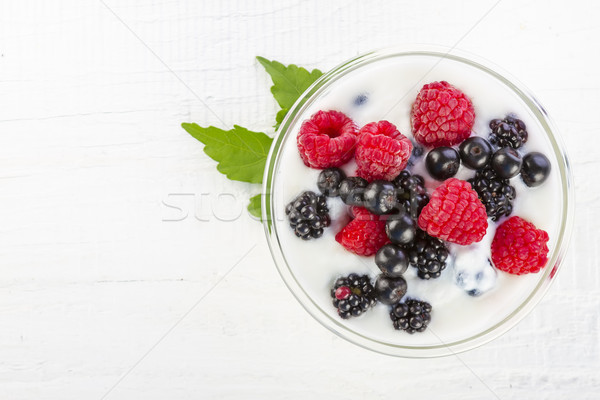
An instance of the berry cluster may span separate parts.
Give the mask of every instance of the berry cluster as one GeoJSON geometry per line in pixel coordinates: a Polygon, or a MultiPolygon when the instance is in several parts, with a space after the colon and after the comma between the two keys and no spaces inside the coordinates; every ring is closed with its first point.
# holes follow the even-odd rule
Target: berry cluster
{"type": "MultiPolygon", "coordinates": [[[[321,195],[306,190],[286,206],[286,212],[296,235],[305,240],[322,237],[324,228],[330,225],[326,197],[338,197],[349,207],[351,219],[334,237],[347,250],[361,256],[373,256],[380,273],[372,283],[370,276],[353,273],[338,278],[331,288],[332,303],[342,319],[360,316],[378,303],[389,306],[393,328],[411,333],[424,332],[431,320],[432,304],[416,299],[406,299],[407,282],[404,276],[409,266],[416,268],[418,278],[425,280],[439,278],[451,259],[448,242],[464,246],[481,241],[487,230],[489,218],[496,221],[511,214],[516,192],[509,179],[519,175],[528,186],[538,186],[549,177],[550,162],[543,154],[533,152],[522,156],[519,150],[529,137],[524,122],[512,115],[490,121],[489,141],[479,136],[470,137],[475,115],[472,101],[458,89],[446,82],[434,82],[423,86],[411,108],[411,123],[415,144],[399,132],[395,125],[387,121],[371,122],[360,128],[348,117],[339,111],[319,111],[303,123],[298,134],[297,143],[301,158],[308,167],[322,169],[316,181],[321,195]],[[430,176],[441,183],[429,195],[423,176],[414,174],[405,168],[414,166],[425,152],[424,147],[430,147],[423,163],[430,176]],[[454,178],[461,165],[476,172],[468,182],[454,178]],[[357,163],[356,176],[348,176],[340,167],[353,158],[357,163]]],[[[514,274],[536,272],[546,264],[548,235],[520,217],[512,217],[499,226],[492,244],[492,263],[486,263],[485,277],[479,267],[479,255],[463,252],[458,266],[454,267],[454,282],[474,297],[488,290],[495,284],[495,268],[514,274]]],[[[358,107],[368,99],[365,95],[354,102],[358,107]]]]}
{"type": "Polygon", "coordinates": [[[330,225],[330,219],[326,199],[324,195],[317,195],[311,191],[305,191],[288,204],[285,209],[290,225],[294,230],[296,236],[306,240],[320,238],[323,234],[324,228],[330,225]]]}
{"type": "Polygon", "coordinates": [[[374,288],[371,283],[370,278],[366,275],[349,274],[348,276],[338,278],[335,282],[331,290],[331,295],[333,304],[337,309],[339,316],[344,319],[352,317],[356,317],[361,315],[376,304],[376,297],[374,288]]]}
{"type": "Polygon", "coordinates": [[[428,203],[429,197],[426,192],[423,176],[413,175],[407,170],[402,170],[392,181],[376,180],[369,183],[366,179],[359,177],[346,177],[343,171],[337,168],[329,168],[322,171],[319,175],[317,184],[322,193],[331,197],[339,196],[346,205],[366,208],[370,213],[378,215],[403,213],[405,210],[412,218],[416,219],[424,206],[428,203]]]}
{"type": "MultiPolygon", "coordinates": [[[[490,168],[500,180],[507,180],[520,174],[522,179],[527,186],[533,187],[541,185],[549,176],[550,168],[549,160],[542,154],[535,152],[529,153],[522,157],[516,149],[520,148],[527,138],[527,132],[522,121],[509,116],[502,120],[493,120],[490,125],[495,133],[490,133],[490,142],[481,137],[472,137],[465,140],[460,144],[458,151],[451,147],[438,147],[429,151],[425,159],[425,165],[430,175],[436,180],[443,181],[452,177],[457,173],[461,164],[470,169],[474,169],[478,172],[490,168]],[[517,121],[510,124],[504,120],[511,121],[517,121]]],[[[495,215],[489,214],[490,218],[495,215]]]]}
{"type": "Polygon", "coordinates": [[[303,123],[297,135],[297,144],[300,155],[305,164],[310,167],[321,169],[341,166],[355,156],[357,167],[357,175],[368,181],[379,180],[390,180],[397,176],[399,172],[405,168],[413,148],[412,142],[397,129],[395,125],[385,120],[367,124],[358,131],[355,123],[342,112],[332,111],[319,111],[303,123]]]}
{"type": "MultiPolygon", "coordinates": [[[[426,155],[426,167],[431,176],[438,180],[444,181],[455,175],[462,163],[465,167],[476,170],[475,176],[468,181],[477,192],[479,198],[486,208],[487,215],[495,221],[504,216],[509,216],[512,212],[512,202],[516,196],[516,192],[513,186],[509,184],[509,179],[521,174],[521,178],[530,187],[538,186],[546,180],[550,171],[550,164],[547,158],[541,153],[533,152],[522,157],[512,146],[504,147],[494,150],[493,144],[480,137],[471,137],[462,142],[458,151],[449,147],[439,147],[432,150],[426,155]]],[[[505,140],[496,140],[495,144],[505,144],[505,140]]],[[[516,143],[517,139],[505,139],[516,143]]],[[[524,136],[518,137],[526,137],[526,130],[524,136]]]]}

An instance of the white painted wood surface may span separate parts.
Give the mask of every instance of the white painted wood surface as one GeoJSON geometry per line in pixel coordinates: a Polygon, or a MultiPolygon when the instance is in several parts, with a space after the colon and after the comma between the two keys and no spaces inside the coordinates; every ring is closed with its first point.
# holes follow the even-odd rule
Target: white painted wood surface
{"type": "Polygon", "coordinates": [[[600,7],[596,1],[495,0],[446,2],[400,1],[209,1],[135,0],[1,1],[0,5],[0,399],[183,399],[430,398],[461,399],[596,399],[600,397],[600,278],[598,258],[600,199],[598,136],[600,7]],[[260,188],[224,179],[196,142],[178,126],[183,120],[228,127],[237,123],[254,130],[270,130],[277,108],[269,93],[270,80],[254,59],[255,55],[325,70],[344,60],[374,48],[411,43],[435,43],[471,51],[498,64],[526,83],[542,100],[564,135],[576,177],[576,228],[565,265],[545,299],[521,324],[494,342],[456,357],[431,360],[398,359],[369,352],[339,339],[310,318],[284,286],[270,258],[261,226],[242,212],[247,196],[260,188]],[[164,203],[177,204],[188,216],[180,222],[166,221],[182,214],[164,203]],[[223,198],[217,202],[219,193],[232,193],[238,200],[223,198]]]}

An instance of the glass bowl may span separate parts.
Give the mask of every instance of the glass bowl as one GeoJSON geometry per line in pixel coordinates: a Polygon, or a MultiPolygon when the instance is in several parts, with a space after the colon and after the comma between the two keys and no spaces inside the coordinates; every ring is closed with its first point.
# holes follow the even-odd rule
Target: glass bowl
{"type": "MultiPolygon", "coordinates": [[[[566,152],[555,127],[543,107],[523,85],[488,62],[460,52],[420,46],[416,49],[390,49],[375,51],[349,60],[325,74],[303,93],[286,116],[274,139],[267,162],[264,179],[262,213],[266,235],[275,264],[286,285],[304,308],[321,324],[344,339],[368,349],[389,355],[420,358],[450,355],[477,347],[501,335],[517,324],[541,299],[555,278],[565,256],[573,220],[573,194],[572,177],[566,152]],[[297,245],[288,239],[290,229],[285,218],[284,207],[293,198],[292,193],[298,194],[303,190],[316,190],[316,177],[319,171],[303,167],[296,149],[294,161],[296,134],[301,123],[320,108],[352,110],[364,101],[381,102],[363,117],[360,111],[352,111],[359,126],[369,121],[388,119],[397,124],[402,133],[410,132],[408,105],[424,83],[444,78],[446,73],[453,78],[451,82],[464,80],[463,85],[477,85],[478,79],[490,89],[489,96],[484,92],[472,99],[479,117],[478,102],[497,107],[496,113],[507,111],[494,99],[506,95],[527,118],[528,130],[541,133],[545,148],[553,165],[553,188],[551,194],[553,211],[552,230],[547,266],[537,274],[528,274],[525,278],[502,273],[503,285],[520,285],[516,296],[498,296],[500,307],[487,313],[485,307],[464,312],[466,320],[461,320],[462,308],[452,309],[452,320],[444,322],[449,329],[433,330],[436,306],[433,302],[432,322],[425,335],[377,329],[375,318],[386,319],[390,327],[388,312],[381,306],[372,318],[364,316],[343,321],[336,314],[329,297],[329,288],[337,273],[364,272],[374,275],[377,270],[372,258],[345,255],[327,244],[317,245],[308,242],[330,243],[341,248],[332,238],[343,222],[326,229],[332,232],[317,241],[301,242],[297,245]],[[319,270],[310,269],[324,260],[331,265],[338,263],[346,265],[319,275],[319,270]],[[474,325],[460,333],[456,327],[474,325]],[[370,82],[361,93],[360,82],[370,82]],[[369,98],[371,90],[382,95],[369,98]]],[[[451,290],[435,282],[437,291],[451,290]]],[[[486,135],[480,122],[478,134],[486,135]]],[[[471,304],[461,298],[461,304],[471,304]]]]}

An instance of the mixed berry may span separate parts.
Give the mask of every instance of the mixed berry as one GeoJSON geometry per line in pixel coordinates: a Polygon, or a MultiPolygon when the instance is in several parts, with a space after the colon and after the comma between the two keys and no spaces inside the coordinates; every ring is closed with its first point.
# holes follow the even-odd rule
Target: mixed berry
{"type": "MultiPolygon", "coordinates": [[[[412,106],[410,119],[414,143],[388,121],[375,121],[361,127],[340,111],[319,111],[301,125],[297,138],[298,151],[306,166],[321,169],[316,183],[321,195],[305,190],[286,206],[287,216],[296,236],[306,240],[320,238],[331,222],[326,198],[347,206],[350,220],[335,236],[335,240],[348,251],[360,256],[371,257],[380,272],[376,277],[353,273],[336,279],[331,288],[332,302],[341,318],[358,317],[378,304],[388,307],[394,329],[412,333],[425,331],[432,318],[432,305],[427,301],[407,297],[407,272],[410,266],[419,279],[428,280],[439,278],[452,265],[453,282],[470,296],[479,296],[493,288],[499,271],[518,275],[537,272],[547,264],[548,234],[513,213],[513,202],[518,194],[512,179],[521,179],[526,186],[534,188],[544,183],[550,174],[551,164],[546,156],[537,152],[523,153],[529,134],[523,121],[512,115],[490,121],[487,138],[472,133],[476,117],[471,99],[457,88],[446,82],[433,82],[422,87],[412,106]],[[454,250],[480,242],[486,234],[489,225],[499,223],[490,248],[491,258],[470,252],[454,252],[454,250]],[[341,169],[353,158],[356,163],[356,170],[341,169]],[[428,173],[423,175],[412,173],[420,164],[428,173]],[[466,180],[455,178],[471,170],[472,176],[466,180]]],[[[367,95],[361,95],[353,102],[358,106],[367,101],[367,95]]]]}

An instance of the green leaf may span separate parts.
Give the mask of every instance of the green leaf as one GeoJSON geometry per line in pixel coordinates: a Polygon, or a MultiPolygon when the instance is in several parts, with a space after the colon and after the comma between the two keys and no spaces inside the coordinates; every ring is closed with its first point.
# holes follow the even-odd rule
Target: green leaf
{"type": "Polygon", "coordinates": [[[247,208],[250,214],[259,219],[261,219],[261,193],[250,198],[250,201],[247,208]]]}
{"type": "Polygon", "coordinates": [[[278,127],[287,112],[306,89],[323,74],[320,70],[315,69],[310,72],[304,68],[291,64],[286,66],[276,61],[270,61],[258,55],[257,59],[269,74],[273,82],[271,89],[272,93],[282,110],[277,115],[277,122],[276,127],[278,127]]]}
{"type": "Polygon", "coordinates": [[[276,115],[276,123],[273,127],[277,130],[281,124],[286,115],[289,110],[286,108],[278,111],[278,112],[276,115]]]}
{"type": "Polygon", "coordinates": [[[212,126],[202,127],[194,123],[183,123],[182,126],[188,133],[201,142],[205,144],[204,151],[209,157],[218,162],[217,169],[231,180],[235,180],[252,183],[261,183],[265,165],[272,139],[263,133],[251,131],[235,124],[233,129],[226,131],[212,126]]]}

